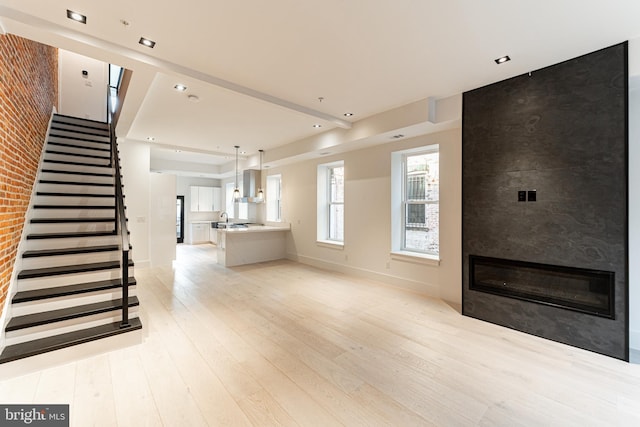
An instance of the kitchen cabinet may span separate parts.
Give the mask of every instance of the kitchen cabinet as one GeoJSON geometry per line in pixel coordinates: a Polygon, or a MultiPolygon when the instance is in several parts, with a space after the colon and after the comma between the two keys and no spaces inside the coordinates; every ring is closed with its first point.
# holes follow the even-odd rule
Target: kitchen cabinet
{"type": "Polygon", "coordinates": [[[191,223],[191,244],[205,243],[209,242],[209,235],[210,223],[206,223],[191,223]]]}
{"type": "Polygon", "coordinates": [[[221,189],[218,187],[190,186],[191,196],[190,206],[192,212],[202,212],[221,211],[221,189]]]}

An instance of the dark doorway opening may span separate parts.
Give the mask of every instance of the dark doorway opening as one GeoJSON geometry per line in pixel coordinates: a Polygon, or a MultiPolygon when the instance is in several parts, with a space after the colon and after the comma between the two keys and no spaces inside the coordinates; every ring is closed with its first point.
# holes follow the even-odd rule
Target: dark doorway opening
{"type": "Polygon", "coordinates": [[[177,196],[176,211],[176,229],[177,243],[184,243],[184,196],[177,196]]]}

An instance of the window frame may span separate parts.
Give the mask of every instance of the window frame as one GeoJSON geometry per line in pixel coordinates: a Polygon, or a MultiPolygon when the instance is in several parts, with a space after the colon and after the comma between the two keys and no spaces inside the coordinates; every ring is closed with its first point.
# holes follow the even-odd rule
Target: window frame
{"type": "MultiPolygon", "coordinates": [[[[438,234],[440,227],[440,192],[438,187],[436,200],[427,200],[411,199],[408,193],[409,189],[408,158],[416,156],[437,153],[439,159],[440,151],[438,143],[404,150],[397,151],[392,153],[391,205],[391,226],[392,242],[391,253],[392,259],[400,259],[405,261],[422,262],[429,264],[440,264],[440,240],[438,235],[438,248],[437,252],[408,247],[406,238],[407,230],[407,219],[409,206],[424,206],[426,211],[429,205],[438,207],[438,234]]],[[[438,166],[438,185],[440,175],[438,166]]]]}
{"type": "Polygon", "coordinates": [[[344,219],[346,179],[344,177],[346,170],[344,160],[337,161],[318,165],[317,174],[317,244],[324,246],[338,248],[344,247],[344,238],[345,226],[344,219]],[[338,239],[332,238],[331,231],[331,214],[333,206],[342,206],[342,240],[338,239]],[[331,183],[332,171],[337,168],[343,168],[342,197],[342,201],[332,199],[332,187],[331,183]]]}
{"type": "Polygon", "coordinates": [[[272,175],[268,175],[266,179],[266,220],[269,222],[282,222],[282,178],[281,174],[276,174],[272,175]],[[273,184],[269,185],[275,181],[277,181],[277,189],[276,194],[272,194],[273,184]],[[271,210],[275,210],[277,216],[274,218],[269,215],[271,210]]]}

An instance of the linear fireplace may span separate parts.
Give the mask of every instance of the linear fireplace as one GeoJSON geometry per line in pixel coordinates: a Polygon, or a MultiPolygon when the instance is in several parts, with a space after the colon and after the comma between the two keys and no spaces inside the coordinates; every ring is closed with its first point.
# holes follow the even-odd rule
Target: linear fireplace
{"type": "Polygon", "coordinates": [[[614,301],[615,276],[614,272],[577,268],[495,258],[469,255],[470,289],[493,294],[557,307],[611,319],[615,318],[614,301]]]}

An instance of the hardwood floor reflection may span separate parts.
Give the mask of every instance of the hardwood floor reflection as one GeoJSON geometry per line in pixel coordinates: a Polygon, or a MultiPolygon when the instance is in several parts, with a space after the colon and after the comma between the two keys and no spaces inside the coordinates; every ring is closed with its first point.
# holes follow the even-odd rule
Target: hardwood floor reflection
{"type": "Polygon", "coordinates": [[[213,245],[179,246],[175,268],[137,269],[138,290],[146,336],[142,344],[0,382],[0,403],[70,403],[73,425],[164,426],[234,425],[261,426],[315,425],[324,426],[423,426],[640,425],[640,367],[465,317],[444,302],[391,288],[371,281],[317,269],[286,260],[228,269],[216,265],[213,245]]]}

